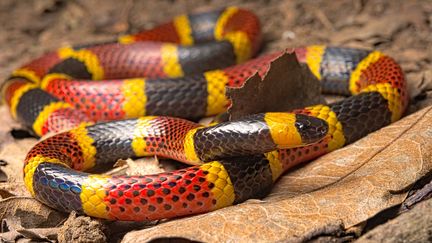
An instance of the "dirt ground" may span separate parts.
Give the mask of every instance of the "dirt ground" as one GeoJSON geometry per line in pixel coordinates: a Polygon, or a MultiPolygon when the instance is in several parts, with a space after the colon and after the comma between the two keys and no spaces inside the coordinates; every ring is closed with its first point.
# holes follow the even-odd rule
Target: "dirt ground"
{"type": "MultiPolygon", "coordinates": [[[[262,53],[292,47],[319,44],[365,48],[379,50],[395,58],[404,70],[408,83],[410,98],[410,106],[407,114],[413,113],[432,104],[432,1],[424,0],[342,0],[338,1],[282,0],[267,1],[261,0],[252,1],[236,0],[228,3],[252,10],[259,16],[263,27],[264,43],[262,53]]],[[[227,1],[217,0],[196,1],[178,0],[143,1],[135,0],[116,1],[76,0],[72,1],[52,0],[39,1],[33,0],[23,1],[1,0],[0,8],[0,80],[5,80],[11,72],[25,62],[46,52],[68,44],[80,44],[111,40],[117,36],[152,27],[170,19],[174,16],[188,12],[227,6],[227,1]]],[[[32,146],[36,140],[14,141],[9,133],[10,129],[19,126],[11,120],[6,109],[3,105],[0,109],[1,116],[0,143],[1,150],[0,158],[10,163],[4,170],[8,180],[2,185],[0,195],[4,198],[14,195],[28,195],[23,189],[18,156],[21,160],[26,150],[32,146]],[[5,150],[6,144],[13,147],[17,154],[5,150]]],[[[57,234],[55,223],[47,223],[43,227],[52,227],[53,231],[45,232],[37,231],[40,235],[49,238],[50,233],[57,234]]],[[[332,233],[341,231],[336,230],[328,234],[340,241],[351,240],[362,235],[356,232],[354,237],[342,238],[332,233]]],[[[58,217],[53,222],[60,223],[65,216],[54,215],[47,210],[44,217],[58,217]]],[[[20,222],[26,228],[42,228],[42,224],[26,223],[20,222]]],[[[117,226],[122,229],[142,229],[143,225],[117,226]]],[[[48,209],[33,205],[40,213],[48,209]]],[[[96,241],[107,240],[95,237],[96,241]]],[[[23,204],[28,206],[29,202],[18,202],[23,204]]],[[[28,239],[30,234],[24,234],[28,239]]],[[[377,239],[372,236],[367,239],[377,239]]],[[[99,229],[97,224],[92,226],[99,229]]]]}

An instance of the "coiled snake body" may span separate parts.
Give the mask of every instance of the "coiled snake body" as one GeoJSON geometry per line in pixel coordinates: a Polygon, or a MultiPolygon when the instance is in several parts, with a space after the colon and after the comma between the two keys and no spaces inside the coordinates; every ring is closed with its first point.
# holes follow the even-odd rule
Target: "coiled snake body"
{"type": "Polygon", "coordinates": [[[294,49],[299,61],[306,64],[314,75],[321,80],[324,92],[353,95],[332,105],[317,105],[285,113],[268,113],[252,115],[240,120],[204,127],[181,118],[195,118],[223,113],[229,104],[225,91],[226,87],[239,87],[255,70],[264,75],[269,65],[280,53],[270,54],[245,62],[258,51],[260,43],[260,25],[255,15],[248,11],[234,7],[214,11],[180,16],[170,22],[137,34],[120,37],[117,41],[104,44],[75,47],[65,47],[34,60],[14,72],[3,87],[4,98],[14,117],[38,135],[74,128],[59,133],[40,142],[33,147],[25,159],[24,178],[26,187],[39,201],[62,211],[75,211],[95,217],[120,220],[152,220],[206,212],[254,198],[264,197],[271,189],[272,185],[282,173],[296,164],[307,161],[341,147],[399,119],[407,106],[407,95],[404,77],[399,65],[391,58],[377,51],[318,46],[294,49]],[[189,163],[192,167],[171,172],[144,176],[108,176],[80,172],[123,158],[144,156],[157,155],[189,163]],[[167,115],[180,118],[160,116],[167,115]]]}

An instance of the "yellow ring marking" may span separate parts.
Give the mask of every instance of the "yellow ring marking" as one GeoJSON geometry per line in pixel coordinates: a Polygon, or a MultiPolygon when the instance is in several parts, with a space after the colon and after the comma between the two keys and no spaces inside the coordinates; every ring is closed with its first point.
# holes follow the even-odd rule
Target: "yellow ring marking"
{"type": "Polygon", "coordinates": [[[61,164],[70,167],[56,158],[53,158],[45,157],[41,155],[36,155],[28,160],[27,164],[25,165],[24,170],[25,175],[24,178],[24,182],[26,187],[34,198],[35,194],[33,186],[33,181],[34,173],[39,164],[40,164],[44,162],[50,163],[61,164]]]}
{"type": "Polygon", "coordinates": [[[90,123],[83,122],[77,127],[71,130],[70,131],[70,132],[76,140],[83,154],[83,159],[84,161],[83,166],[80,170],[84,171],[88,169],[93,168],[95,165],[96,158],[95,157],[97,151],[95,147],[94,145],[93,147],[94,139],[90,137],[87,133],[87,132],[86,126],[90,125],[88,124],[90,123]]]}
{"type": "Polygon", "coordinates": [[[214,38],[217,40],[223,40],[224,38],[224,29],[228,21],[233,15],[239,11],[237,7],[228,7],[223,11],[218,19],[214,29],[214,38]]]}
{"type": "Polygon", "coordinates": [[[135,118],[143,116],[146,114],[146,109],[147,97],[145,93],[145,78],[138,78],[136,79],[128,79],[124,81],[121,87],[121,91],[125,100],[122,105],[122,108],[126,115],[126,118],[135,118]]]}
{"type": "Polygon", "coordinates": [[[220,16],[216,23],[214,31],[214,35],[215,39],[219,41],[226,40],[232,44],[236,58],[237,63],[241,63],[245,61],[251,57],[252,53],[252,44],[248,36],[245,32],[241,31],[237,31],[225,32],[225,27],[230,18],[240,10],[236,7],[228,7],[220,16]]]}
{"type": "Polygon", "coordinates": [[[22,86],[15,91],[11,100],[10,110],[13,118],[16,119],[17,117],[17,107],[22,96],[27,92],[34,89],[36,89],[39,87],[35,84],[29,83],[22,86]]]}
{"type": "Polygon", "coordinates": [[[14,70],[11,76],[14,77],[23,77],[37,84],[40,82],[40,77],[32,70],[31,70],[24,68],[19,68],[21,69],[14,70]]]}
{"type": "Polygon", "coordinates": [[[107,206],[104,201],[104,199],[106,196],[106,190],[103,185],[107,185],[109,176],[101,175],[89,175],[81,184],[81,190],[80,197],[82,204],[83,211],[88,215],[96,217],[101,218],[109,219],[108,213],[107,206]]]}
{"type": "Polygon", "coordinates": [[[194,136],[197,130],[201,128],[195,128],[190,130],[189,130],[185,136],[184,143],[184,154],[186,158],[187,161],[191,164],[202,164],[199,162],[201,162],[195,150],[194,141],[194,136]]]}
{"type": "Polygon", "coordinates": [[[338,121],[337,116],[335,112],[331,110],[329,106],[321,105],[317,105],[305,108],[305,109],[309,111],[312,116],[325,120],[328,123],[329,129],[327,134],[333,137],[331,139],[329,142],[328,149],[329,152],[337,149],[343,147],[346,141],[344,136],[343,129],[342,125],[340,121],[338,121]]]}
{"type": "Polygon", "coordinates": [[[218,209],[224,207],[229,206],[233,204],[235,199],[235,194],[233,185],[229,176],[226,170],[222,164],[217,161],[212,161],[214,162],[207,163],[200,166],[201,170],[209,172],[206,176],[207,182],[213,183],[214,187],[210,190],[216,200],[216,204],[214,209],[218,209]]]}
{"type": "Polygon", "coordinates": [[[402,111],[403,111],[401,98],[398,89],[393,87],[390,83],[379,83],[377,84],[372,84],[361,90],[362,93],[367,92],[378,92],[386,99],[388,103],[388,107],[392,114],[391,121],[394,122],[398,120],[399,120],[402,115],[402,111]]]}
{"type": "Polygon", "coordinates": [[[236,57],[236,61],[237,63],[241,63],[251,58],[252,54],[252,45],[247,34],[245,32],[239,31],[233,31],[231,32],[230,32],[225,35],[225,39],[229,41],[233,46],[235,55],[236,57]]]}
{"type": "Polygon", "coordinates": [[[151,154],[147,152],[147,148],[145,139],[148,135],[148,130],[151,126],[151,125],[150,121],[154,119],[156,117],[152,116],[148,116],[146,117],[142,117],[138,119],[134,131],[133,139],[131,145],[136,156],[148,156],[151,154]]]}
{"type": "Polygon", "coordinates": [[[132,35],[123,35],[125,36],[121,36],[118,38],[118,42],[121,44],[128,44],[135,43],[136,41],[134,36],[132,35]]]}
{"type": "Polygon", "coordinates": [[[349,81],[349,89],[351,93],[352,94],[356,94],[360,91],[356,84],[360,79],[361,75],[363,72],[365,70],[372,64],[378,61],[383,55],[381,52],[377,51],[373,51],[366,57],[361,61],[359,63],[351,74],[349,81]]]}
{"type": "Polygon", "coordinates": [[[38,136],[42,136],[42,130],[43,126],[51,115],[54,112],[61,109],[71,108],[73,107],[69,104],[62,101],[57,101],[59,102],[53,102],[45,106],[44,106],[43,110],[39,113],[36,119],[33,124],[33,130],[38,136]]]}
{"type": "Polygon", "coordinates": [[[295,125],[296,119],[296,115],[292,113],[276,113],[270,112],[265,114],[264,120],[269,128],[271,136],[273,140],[277,147],[282,149],[287,148],[299,146],[303,144],[302,138],[297,129],[295,125]]]}
{"type": "Polygon", "coordinates": [[[178,60],[178,47],[174,44],[163,44],[161,48],[161,56],[163,64],[163,69],[167,76],[172,78],[184,76],[184,74],[181,66],[178,60]]]}
{"type": "Polygon", "coordinates": [[[283,172],[283,168],[279,158],[279,152],[277,150],[267,153],[265,153],[265,157],[268,159],[270,168],[272,173],[272,178],[273,182],[276,181],[283,172]]]}
{"type": "Polygon", "coordinates": [[[73,78],[68,75],[59,73],[50,73],[50,74],[45,75],[41,82],[41,89],[46,90],[47,87],[52,80],[60,79],[65,80],[70,80],[73,78]]]}
{"type": "Polygon", "coordinates": [[[173,23],[178,34],[180,42],[180,44],[185,45],[193,45],[194,41],[192,35],[192,30],[190,25],[188,16],[186,15],[182,15],[175,17],[173,23]]]}
{"type": "Polygon", "coordinates": [[[78,60],[84,63],[87,69],[92,75],[92,79],[95,80],[99,80],[103,79],[104,75],[104,71],[102,66],[101,66],[98,58],[95,54],[88,50],[82,49],[84,50],[79,50],[75,51],[75,50],[69,47],[63,47],[58,50],[58,54],[62,59],[73,58],[78,60]]]}
{"type": "Polygon", "coordinates": [[[314,75],[320,80],[321,80],[320,67],[322,60],[326,47],[322,45],[315,45],[311,46],[306,47],[306,62],[309,68],[314,75]]]}
{"type": "Polygon", "coordinates": [[[229,103],[229,101],[225,94],[226,90],[226,85],[228,82],[228,76],[223,71],[219,70],[213,70],[215,71],[204,72],[204,76],[207,82],[207,102],[206,115],[209,116],[219,114],[225,111],[229,103]]]}

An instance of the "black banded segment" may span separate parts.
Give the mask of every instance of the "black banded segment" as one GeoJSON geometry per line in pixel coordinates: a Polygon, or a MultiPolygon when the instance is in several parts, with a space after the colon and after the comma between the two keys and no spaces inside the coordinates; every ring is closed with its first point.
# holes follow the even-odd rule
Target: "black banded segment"
{"type": "Polygon", "coordinates": [[[349,48],[343,48],[327,47],[325,50],[320,67],[320,72],[322,79],[322,86],[323,92],[328,93],[347,95],[350,95],[349,86],[349,80],[352,72],[357,66],[371,51],[349,48]]]}
{"type": "Polygon", "coordinates": [[[81,190],[81,182],[85,180],[88,176],[88,174],[72,170],[62,165],[45,162],[38,165],[33,176],[33,186],[36,193],[36,198],[48,205],[56,206],[55,208],[65,212],[76,211],[81,214],[84,213],[80,196],[81,190]]]}
{"type": "Polygon", "coordinates": [[[217,125],[200,129],[197,130],[194,136],[194,144],[197,155],[202,161],[210,161],[222,158],[233,157],[254,154],[259,154],[265,151],[271,151],[277,148],[271,136],[270,130],[264,119],[265,114],[255,114],[240,120],[217,124],[217,125]]]}
{"type": "Polygon", "coordinates": [[[192,30],[192,36],[195,42],[196,43],[200,43],[207,42],[215,40],[214,37],[214,32],[216,24],[221,14],[225,9],[220,9],[210,12],[196,13],[188,15],[189,23],[192,30]]]}
{"type": "Polygon", "coordinates": [[[262,198],[266,196],[270,193],[273,184],[271,168],[270,169],[269,161],[262,155],[258,155],[256,156],[250,156],[227,159],[219,161],[225,168],[229,176],[234,187],[235,197],[234,204],[240,203],[251,198],[262,198]]]}
{"type": "Polygon", "coordinates": [[[341,122],[345,138],[347,144],[351,143],[391,123],[391,112],[388,108],[388,102],[379,92],[370,92],[366,93],[361,93],[355,96],[349,97],[339,102],[330,105],[331,110],[335,112],[339,121],[341,122]]]}
{"type": "Polygon", "coordinates": [[[328,130],[328,126],[327,122],[321,119],[314,117],[301,114],[296,114],[296,120],[295,125],[301,137],[304,144],[309,144],[317,142],[321,139],[327,134],[328,130]]]}
{"type": "Polygon", "coordinates": [[[224,68],[235,64],[236,60],[233,47],[231,43],[227,41],[222,41],[218,42],[213,42],[201,44],[197,44],[193,46],[189,46],[185,47],[181,46],[178,47],[178,54],[179,62],[185,75],[202,73],[206,71],[224,68]]]}
{"type": "Polygon", "coordinates": [[[28,91],[24,93],[21,97],[19,101],[16,109],[18,120],[22,122],[25,126],[31,128],[42,110],[48,105],[54,102],[60,101],[59,99],[40,89],[36,88],[28,91]]]}
{"type": "Polygon", "coordinates": [[[71,77],[78,79],[92,79],[92,75],[88,70],[85,64],[86,63],[81,62],[81,61],[74,58],[68,58],[57,64],[50,69],[48,73],[58,73],[65,74],[71,77]]]}
{"type": "Polygon", "coordinates": [[[96,166],[99,164],[104,164],[114,162],[120,159],[125,159],[135,157],[135,154],[132,147],[132,143],[134,136],[134,131],[137,125],[137,119],[131,119],[105,123],[101,123],[91,126],[87,127],[87,135],[94,140],[93,146],[95,146],[96,150],[96,166]]]}
{"type": "Polygon", "coordinates": [[[146,80],[145,91],[147,99],[146,106],[146,115],[166,115],[183,118],[197,118],[205,116],[207,105],[207,82],[203,75],[194,75],[186,77],[173,79],[154,79],[146,80]]]}

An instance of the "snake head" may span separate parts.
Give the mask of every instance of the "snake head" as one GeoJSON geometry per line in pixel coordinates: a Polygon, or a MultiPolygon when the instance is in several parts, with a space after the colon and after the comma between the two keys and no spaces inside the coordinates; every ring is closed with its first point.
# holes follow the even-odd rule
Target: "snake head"
{"type": "Polygon", "coordinates": [[[278,149],[284,149],[303,146],[320,141],[328,133],[328,126],[327,122],[316,117],[288,112],[270,112],[265,114],[265,120],[271,135],[273,142],[278,149]]]}
{"type": "Polygon", "coordinates": [[[316,117],[300,114],[296,114],[296,120],[295,125],[297,129],[297,130],[301,137],[304,145],[315,143],[319,141],[326,136],[327,133],[329,128],[327,123],[326,121],[316,117]]]}

